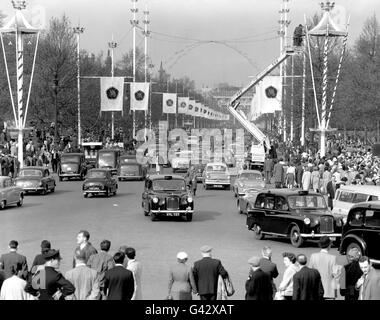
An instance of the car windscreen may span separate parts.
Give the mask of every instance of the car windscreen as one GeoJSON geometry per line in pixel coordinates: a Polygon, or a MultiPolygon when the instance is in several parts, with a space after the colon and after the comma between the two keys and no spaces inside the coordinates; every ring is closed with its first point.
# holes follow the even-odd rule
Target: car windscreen
{"type": "Polygon", "coordinates": [[[25,169],[20,171],[19,176],[25,177],[30,176],[37,176],[42,177],[42,171],[38,170],[30,169],[25,169]]]}
{"type": "Polygon", "coordinates": [[[80,156],[65,155],[61,157],[61,163],[79,163],[80,161],[80,156]]]}
{"type": "Polygon", "coordinates": [[[261,174],[253,173],[242,173],[240,176],[241,179],[254,180],[256,180],[261,181],[262,179],[262,178],[261,174]]]}
{"type": "Polygon", "coordinates": [[[153,190],[156,191],[172,191],[176,190],[181,191],[185,191],[186,189],[186,185],[184,180],[174,179],[172,180],[154,180],[153,183],[153,190]]]}
{"type": "Polygon", "coordinates": [[[87,178],[106,178],[106,172],[102,171],[91,171],[87,174],[87,178]]]}
{"type": "Polygon", "coordinates": [[[327,208],[325,200],[323,196],[313,195],[300,195],[296,196],[289,196],[288,198],[288,202],[291,209],[325,209],[327,208]]]}
{"type": "Polygon", "coordinates": [[[114,167],[115,165],[115,154],[113,153],[100,153],[98,154],[99,158],[99,166],[102,167],[114,167]]]}
{"type": "Polygon", "coordinates": [[[206,171],[209,172],[225,172],[227,171],[227,167],[222,165],[209,165],[206,167],[206,171]]]}

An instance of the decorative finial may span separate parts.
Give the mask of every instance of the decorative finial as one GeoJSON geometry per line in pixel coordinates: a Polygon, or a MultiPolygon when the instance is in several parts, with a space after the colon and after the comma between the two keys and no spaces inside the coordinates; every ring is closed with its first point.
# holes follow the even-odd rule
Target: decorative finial
{"type": "Polygon", "coordinates": [[[320,3],[322,10],[329,12],[329,11],[333,10],[334,6],[335,6],[335,2],[330,2],[329,0],[327,1],[325,2],[327,3],[322,2],[320,3]]]}
{"type": "Polygon", "coordinates": [[[12,0],[12,4],[14,8],[14,9],[19,10],[25,9],[26,7],[26,0],[12,0]]]}

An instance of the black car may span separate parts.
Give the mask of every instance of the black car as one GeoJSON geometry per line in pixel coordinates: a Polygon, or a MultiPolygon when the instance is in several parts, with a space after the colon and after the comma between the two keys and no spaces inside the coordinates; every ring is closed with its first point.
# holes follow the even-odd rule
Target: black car
{"type": "Polygon", "coordinates": [[[72,178],[78,178],[83,181],[87,173],[87,164],[85,159],[85,155],[82,153],[64,153],[61,155],[59,173],[58,171],[59,180],[61,181],[65,178],[69,179],[72,178]]]}
{"type": "Polygon", "coordinates": [[[118,149],[100,149],[97,154],[97,157],[96,168],[103,169],[108,169],[110,170],[112,174],[117,175],[119,166],[120,164],[120,157],[121,151],[118,149]]]}
{"type": "Polygon", "coordinates": [[[256,238],[260,240],[267,236],[277,236],[289,238],[293,246],[299,247],[307,240],[318,239],[323,236],[329,236],[336,243],[340,239],[342,230],[343,218],[340,216],[333,215],[327,206],[324,197],[319,193],[304,191],[298,191],[287,189],[270,189],[259,193],[254,204],[253,208],[249,208],[247,215],[247,225],[248,229],[254,231],[256,238]]]}
{"type": "Polygon", "coordinates": [[[366,202],[355,204],[350,210],[348,214],[347,219],[343,227],[341,243],[339,250],[341,254],[346,254],[353,248],[357,248],[362,254],[368,256],[375,264],[380,264],[380,249],[379,245],[380,235],[380,201],[373,201],[371,202],[366,202]]]}
{"type": "Polygon", "coordinates": [[[118,179],[119,181],[124,180],[144,180],[147,174],[148,169],[147,165],[139,163],[136,157],[136,155],[124,155],[120,156],[120,165],[118,169],[118,179]]]}
{"type": "Polygon", "coordinates": [[[86,198],[90,195],[104,195],[107,197],[111,195],[111,194],[116,195],[118,187],[117,181],[112,175],[110,170],[104,169],[91,169],[88,173],[82,187],[84,197],[86,198]]]}
{"type": "Polygon", "coordinates": [[[192,221],[194,205],[194,201],[190,191],[187,185],[184,177],[177,175],[153,175],[146,177],[144,191],[142,195],[142,205],[145,217],[146,216],[150,215],[152,220],[153,221],[160,217],[185,217],[187,221],[192,221]]]}

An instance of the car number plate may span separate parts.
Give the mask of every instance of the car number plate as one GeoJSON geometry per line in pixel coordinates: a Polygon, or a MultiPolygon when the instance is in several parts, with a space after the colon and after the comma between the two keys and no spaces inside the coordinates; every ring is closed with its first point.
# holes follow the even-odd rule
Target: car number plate
{"type": "Polygon", "coordinates": [[[330,237],[331,241],[336,241],[336,237],[330,237]]]}
{"type": "Polygon", "coordinates": [[[223,186],[224,185],[217,184],[213,186],[217,188],[222,188],[223,186]]]}
{"type": "Polygon", "coordinates": [[[166,213],[167,216],[174,216],[175,217],[180,216],[180,213],[172,212],[174,213],[166,213]]]}
{"type": "Polygon", "coordinates": [[[98,191],[100,189],[97,187],[92,187],[89,189],[98,191]]]}

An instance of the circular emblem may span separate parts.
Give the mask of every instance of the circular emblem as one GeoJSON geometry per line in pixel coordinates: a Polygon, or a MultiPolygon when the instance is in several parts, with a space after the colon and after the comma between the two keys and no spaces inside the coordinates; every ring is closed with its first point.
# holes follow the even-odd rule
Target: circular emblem
{"type": "Polygon", "coordinates": [[[204,108],[203,113],[206,114],[207,112],[206,108],[205,110],[204,108]]]}
{"type": "Polygon", "coordinates": [[[189,110],[192,110],[193,109],[193,105],[189,104],[189,110]]]}
{"type": "Polygon", "coordinates": [[[271,86],[267,88],[266,88],[265,92],[267,97],[270,98],[276,98],[277,94],[277,89],[272,86],[271,86]]]}
{"type": "Polygon", "coordinates": [[[186,103],[184,102],[183,101],[180,105],[181,108],[185,108],[186,107],[186,103]]]}
{"type": "Polygon", "coordinates": [[[199,107],[195,107],[195,112],[198,112],[199,111],[199,107]]]}
{"type": "Polygon", "coordinates": [[[135,95],[135,99],[138,101],[140,101],[144,99],[145,95],[146,94],[142,91],[140,90],[136,92],[135,95]]]}
{"type": "Polygon", "coordinates": [[[110,87],[110,88],[106,90],[106,92],[107,98],[113,100],[117,98],[119,93],[118,89],[117,89],[114,87],[110,87]]]}
{"type": "Polygon", "coordinates": [[[170,107],[173,106],[174,103],[172,99],[168,99],[166,102],[166,105],[170,107]]]}

